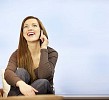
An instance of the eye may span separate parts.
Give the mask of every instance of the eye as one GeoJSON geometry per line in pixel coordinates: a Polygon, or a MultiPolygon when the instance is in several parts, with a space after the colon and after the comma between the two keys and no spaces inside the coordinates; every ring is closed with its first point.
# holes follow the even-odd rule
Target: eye
{"type": "Polygon", "coordinates": [[[37,27],[37,25],[35,24],[32,26],[37,27]]]}
{"type": "Polygon", "coordinates": [[[22,28],[27,28],[29,26],[26,25],[22,28]]]}

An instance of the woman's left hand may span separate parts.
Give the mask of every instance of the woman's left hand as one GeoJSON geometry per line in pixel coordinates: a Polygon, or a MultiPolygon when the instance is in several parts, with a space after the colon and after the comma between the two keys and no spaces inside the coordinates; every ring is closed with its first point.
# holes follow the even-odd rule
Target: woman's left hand
{"type": "Polygon", "coordinates": [[[42,42],[41,47],[41,49],[47,49],[48,44],[48,40],[46,36],[43,34],[43,30],[41,30],[41,37],[40,38],[42,42]]]}

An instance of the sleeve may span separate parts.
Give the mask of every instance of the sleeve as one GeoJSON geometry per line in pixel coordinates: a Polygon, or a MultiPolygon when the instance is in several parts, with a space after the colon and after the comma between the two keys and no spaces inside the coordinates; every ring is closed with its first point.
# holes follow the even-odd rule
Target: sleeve
{"type": "Polygon", "coordinates": [[[8,63],[7,68],[5,70],[4,77],[7,83],[12,86],[16,86],[16,82],[20,80],[22,80],[16,75],[15,71],[17,70],[17,51],[15,51],[11,56],[8,63]]]}
{"type": "Polygon", "coordinates": [[[49,48],[47,49],[41,49],[41,53],[39,66],[36,70],[35,68],[35,73],[38,78],[42,78],[47,79],[50,77],[53,77],[54,75],[55,66],[57,61],[58,55],[57,51],[53,50],[55,49],[49,48]]]}

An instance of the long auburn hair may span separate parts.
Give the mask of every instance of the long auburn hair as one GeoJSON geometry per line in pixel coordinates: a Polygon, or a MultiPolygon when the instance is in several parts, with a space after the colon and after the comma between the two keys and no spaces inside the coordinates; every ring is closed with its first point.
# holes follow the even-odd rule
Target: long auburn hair
{"type": "MultiPolygon", "coordinates": [[[[29,73],[31,78],[31,81],[34,81],[36,78],[34,72],[33,66],[33,62],[30,51],[29,51],[27,42],[23,35],[23,29],[25,21],[29,19],[36,19],[38,22],[40,29],[41,30],[43,30],[43,34],[47,37],[48,40],[48,36],[46,31],[41,21],[37,18],[33,16],[29,16],[25,18],[22,22],[21,28],[19,41],[18,50],[17,57],[18,67],[26,69],[29,73]]],[[[39,40],[40,44],[41,46],[41,40],[39,40]]]]}

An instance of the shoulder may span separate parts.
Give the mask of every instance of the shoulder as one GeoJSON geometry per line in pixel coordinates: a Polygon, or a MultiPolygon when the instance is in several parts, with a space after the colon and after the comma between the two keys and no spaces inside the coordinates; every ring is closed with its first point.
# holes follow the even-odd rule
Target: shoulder
{"type": "Polygon", "coordinates": [[[17,55],[18,49],[17,49],[11,54],[17,55]]]}
{"type": "Polygon", "coordinates": [[[54,55],[58,57],[58,53],[55,49],[48,46],[47,48],[48,50],[48,54],[50,54],[54,55]]]}
{"type": "Polygon", "coordinates": [[[18,52],[17,48],[11,55],[11,58],[16,57],[17,57],[17,50],[18,52]]]}

